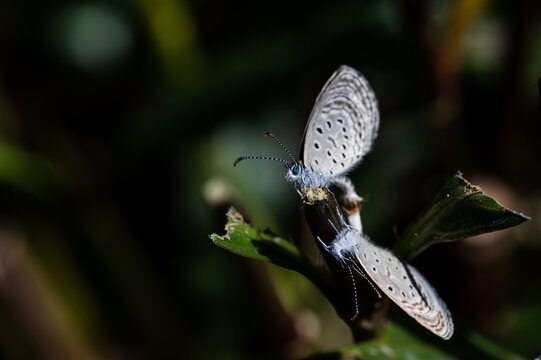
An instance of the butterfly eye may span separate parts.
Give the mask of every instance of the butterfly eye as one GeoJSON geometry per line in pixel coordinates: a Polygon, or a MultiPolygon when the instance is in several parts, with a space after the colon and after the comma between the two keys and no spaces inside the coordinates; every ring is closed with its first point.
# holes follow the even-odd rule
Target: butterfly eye
{"type": "Polygon", "coordinates": [[[298,176],[300,174],[301,170],[301,165],[299,164],[294,164],[291,169],[291,172],[294,176],[298,176]]]}

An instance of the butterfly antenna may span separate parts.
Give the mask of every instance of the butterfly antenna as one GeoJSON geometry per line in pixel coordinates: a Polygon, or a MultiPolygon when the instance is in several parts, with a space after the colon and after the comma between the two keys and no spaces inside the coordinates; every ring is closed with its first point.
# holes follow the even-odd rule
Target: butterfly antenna
{"type": "Polygon", "coordinates": [[[356,263],[354,261],[350,261],[353,266],[361,275],[371,286],[376,293],[379,299],[380,298],[381,300],[382,297],[379,292],[377,288],[372,281],[365,273],[361,267],[356,263]]]}
{"type": "Polygon", "coordinates": [[[297,161],[291,152],[275,137],[275,135],[270,132],[266,132],[265,135],[265,137],[270,137],[276,141],[282,148],[292,159],[294,163],[297,163],[297,161]]]}
{"type": "Polygon", "coordinates": [[[356,320],[359,315],[358,299],[357,290],[356,286],[355,279],[351,270],[350,266],[346,264],[346,268],[347,268],[350,275],[353,287],[354,296],[355,308],[355,313],[353,317],[349,319],[352,321],[356,320]]]}
{"type": "Polygon", "coordinates": [[[235,166],[241,161],[248,159],[252,159],[269,160],[279,161],[285,164],[289,164],[290,162],[285,160],[273,157],[261,156],[241,156],[234,161],[234,166],[235,166]]]}

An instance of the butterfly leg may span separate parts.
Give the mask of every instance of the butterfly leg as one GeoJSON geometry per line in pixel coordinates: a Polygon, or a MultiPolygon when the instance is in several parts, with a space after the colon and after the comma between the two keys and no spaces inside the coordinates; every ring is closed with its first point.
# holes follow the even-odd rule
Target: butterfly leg
{"type": "MultiPolygon", "coordinates": [[[[330,219],[327,219],[329,223],[335,231],[337,234],[338,235],[340,233],[337,228],[334,224],[330,219]]],[[[340,215],[341,222],[344,223],[344,222],[341,216],[340,215]]]]}
{"type": "Polygon", "coordinates": [[[331,250],[331,246],[324,243],[318,235],[317,238],[317,239],[321,246],[328,252],[332,251],[331,250]]]}
{"type": "Polygon", "coordinates": [[[299,188],[298,184],[295,184],[294,187],[296,191],[300,196],[301,198],[305,198],[304,197],[302,193],[299,188]]]}

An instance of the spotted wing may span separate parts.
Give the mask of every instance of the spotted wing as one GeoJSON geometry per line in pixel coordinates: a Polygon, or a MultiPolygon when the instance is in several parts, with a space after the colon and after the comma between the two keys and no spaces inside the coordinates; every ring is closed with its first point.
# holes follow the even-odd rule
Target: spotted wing
{"type": "Polygon", "coordinates": [[[445,304],[431,285],[414,267],[399,260],[390,250],[377,246],[358,232],[353,232],[362,239],[356,250],[357,259],[365,272],[371,279],[388,297],[422,325],[444,339],[448,339],[453,335],[454,327],[451,315],[445,304]]]}
{"type": "Polygon", "coordinates": [[[329,79],[318,96],[306,127],[302,150],[301,158],[307,166],[322,173],[326,177],[332,177],[344,174],[358,164],[371,147],[377,135],[379,124],[379,114],[376,97],[367,80],[353,68],[342,65],[329,79]]]}

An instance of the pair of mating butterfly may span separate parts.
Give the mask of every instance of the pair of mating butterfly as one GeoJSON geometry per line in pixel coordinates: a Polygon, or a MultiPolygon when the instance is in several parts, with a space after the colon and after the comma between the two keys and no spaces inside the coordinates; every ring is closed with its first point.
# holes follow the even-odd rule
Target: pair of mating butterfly
{"type": "MultiPolygon", "coordinates": [[[[346,66],[341,66],[327,82],[317,98],[307,124],[300,157],[303,161],[297,161],[291,153],[270,133],[265,134],[274,138],[291,157],[292,161],[262,156],[244,156],[237,159],[235,165],[243,159],[265,159],[281,161],[287,166],[286,179],[294,184],[301,197],[306,193],[302,190],[337,185],[344,191],[345,199],[358,197],[353,188],[344,176],[358,164],[370,149],[377,135],[379,124],[379,114],[376,97],[367,80],[358,71],[346,66]]],[[[448,339],[452,336],[454,329],[452,318],[445,304],[431,285],[415,268],[399,259],[389,250],[374,244],[361,232],[360,217],[358,221],[351,221],[349,225],[342,219],[344,226],[331,243],[326,245],[318,238],[323,248],[349,270],[351,266],[367,279],[371,279],[383,293],[423,326],[444,339],[448,339]]]]}

